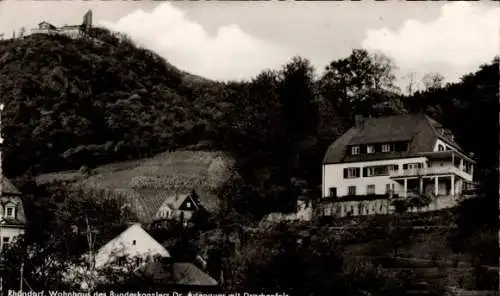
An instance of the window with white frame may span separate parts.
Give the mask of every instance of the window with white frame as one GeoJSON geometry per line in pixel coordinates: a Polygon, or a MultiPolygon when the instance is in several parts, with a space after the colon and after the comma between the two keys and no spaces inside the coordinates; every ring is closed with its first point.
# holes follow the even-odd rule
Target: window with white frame
{"type": "Polygon", "coordinates": [[[403,167],[404,170],[409,170],[414,169],[421,168],[423,167],[423,163],[407,163],[409,164],[404,164],[403,167]]]}
{"type": "Polygon", "coordinates": [[[12,206],[7,206],[6,209],[6,217],[15,218],[15,208],[12,206]]]}
{"type": "Polygon", "coordinates": [[[337,188],[335,187],[330,187],[329,190],[329,196],[332,197],[337,197],[337,188]]]}
{"type": "Polygon", "coordinates": [[[375,149],[373,145],[368,145],[367,148],[367,153],[370,154],[375,153],[375,149]]]}
{"type": "Polygon", "coordinates": [[[376,191],[375,190],[376,188],[374,184],[369,184],[371,185],[367,185],[367,195],[374,195],[376,191]]]}
{"type": "Polygon", "coordinates": [[[389,166],[389,171],[397,171],[399,170],[399,166],[397,165],[389,165],[388,168],[389,166]]]}
{"type": "Polygon", "coordinates": [[[386,194],[387,194],[391,193],[391,184],[386,184],[386,194]]]}
{"type": "Polygon", "coordinates": [[[383,144],[382,147],[382,152],[390,152],[391,150],[391,145],[389,144],[383,144]]]}
{"type": "Polygon", "coordinates": [[[351,153],[352,155],[356,155],[360,154],[360,147],[358,146],[355,146],[351,147],[351,153]]]}
{"type": "Polygon", "coordinates": [[[186,207],[189,208],[191,207],[191,203],[189,202],[190,201],[186,202],[186,207]]]}
{"type": "Polygon", "coordinates": [[[349,186],[348,189],[348,195],[356,195],[356,186],[349,186]]]}
{"type": "Polygon", "coordinates": [[[367,177],[374,176],[375,172],[375,168],[373,167],[369,167],[367,168],[366,169],[366,174],[365,176],[367,177]]]}
{"type": "Polygon", "coordinates": [[[343,170],[344,176],[345,179],[358,178],[360,177],[360,173],[361,173],[359,166],[358,168],[346,168],[343,170]]]}
{"type": "Polygon", "coordinates": [[[2,240],[2,245],[6,245],[10,243],[10,237],[3,237],[2,240]]]}

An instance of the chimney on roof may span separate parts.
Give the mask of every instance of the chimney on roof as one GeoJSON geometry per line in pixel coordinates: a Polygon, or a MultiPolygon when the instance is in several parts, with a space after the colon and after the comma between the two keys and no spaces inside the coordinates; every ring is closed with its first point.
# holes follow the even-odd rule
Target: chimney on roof
{"type": "Polygon", "coordinates": [[[363,127],[364,119],[362,115],[357,114],[356,116],[355,114],[355,127],[357,128],[361,128],[363,127]]]}

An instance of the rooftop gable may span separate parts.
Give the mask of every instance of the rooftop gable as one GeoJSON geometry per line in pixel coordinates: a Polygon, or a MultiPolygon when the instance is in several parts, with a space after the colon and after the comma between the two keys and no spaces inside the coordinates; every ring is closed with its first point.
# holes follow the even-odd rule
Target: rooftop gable
{"type": "Polygon", "coordinates": [[[23,227],[27,223],[24,210],[23,203],[21,197],[17,196],[0,196],[0,215],[4,221],[6,226],[12,226],[23,227]],[[15,218],[6,217],[4,212],[9,205],[15,208],[15,218]]]}
{"type": "Polygon", "coordinates": [[[6,178],[2,176],[1,185],[1,194],[2,196],[9,195],[21,195],[21,192],[6,178]]]}
{"type": "Polygon", "coordinates": [[[140,226],[140,224],[136,223],[127,228],[126,230],[99,249],[96,256],[96,267],[101,267],[115,259],[114,257],[127,256],[134,257],[132,256],[159,255],[163,257],[170,257],[169,252],[159,243],[140,226]]]}

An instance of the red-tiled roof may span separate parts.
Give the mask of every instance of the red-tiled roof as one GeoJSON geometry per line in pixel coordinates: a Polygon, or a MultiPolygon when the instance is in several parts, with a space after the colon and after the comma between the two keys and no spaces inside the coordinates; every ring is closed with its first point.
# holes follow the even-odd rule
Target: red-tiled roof
{"type": "Polygon", "coordinates": [[[377,160],[405,157],[432,151],[436,140],[440,139],[453,146],[458,150],[462,151],[453,139],[447,136],[441,134],[436,130],[442,126],[434,120],[423,114],[412,114],[408,115],[400,115],[384,117],[363,119],[363,125],[353,127],[333,143],[328,149],[325,155],[323,164],[377,160]],[[409,141],[409,151],[404,153],[392,152],[394,153],[378,153],[367,155],[362,154],[354,156],[350,156],[346,155],[348,145],[377,144],[394,142],[409,141]]]}

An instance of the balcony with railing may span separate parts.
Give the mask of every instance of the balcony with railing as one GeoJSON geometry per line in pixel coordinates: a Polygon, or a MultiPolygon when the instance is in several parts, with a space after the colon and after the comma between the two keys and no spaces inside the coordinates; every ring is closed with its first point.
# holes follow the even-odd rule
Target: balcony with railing
{"type": "Polygon", "coordinates": [[[450,175],[454,175],[459,177],[467,181],[472,181],[472,175],[461,169],[455,166],[450,164],[451,165],[437,166],[426,167],[418,168],[413,168],[395,171],[390,171],[390,178],[403,178],[412,177],[429,176],[450,175]]]}

